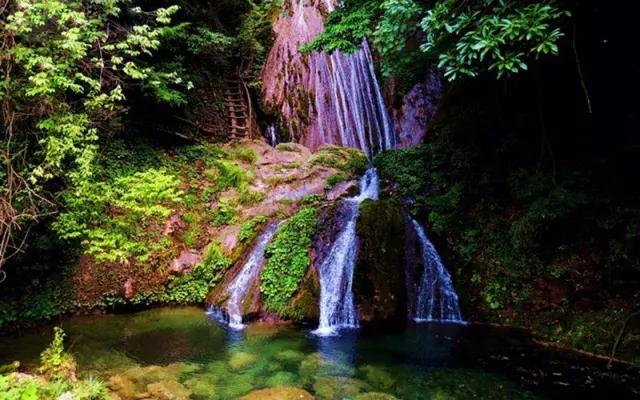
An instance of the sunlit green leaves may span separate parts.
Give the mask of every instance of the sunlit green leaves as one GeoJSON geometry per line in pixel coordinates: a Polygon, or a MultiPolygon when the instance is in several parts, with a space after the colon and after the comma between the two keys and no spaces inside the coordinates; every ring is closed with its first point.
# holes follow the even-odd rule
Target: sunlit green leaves
{"type": "Polygon", "coordinates": [[[493,71],[500,77],[527,69],[527,63],[530,58],[542,54],[557,54],[558,50],[557,42],[563,35],[559,28],[554,28],[562,18],[570,14],[554,6],[553,2],[543,1],[525,3],[511,0],[485,0],[465,3],[455,0],[444,0],[439,2],[422,18],[421,26],[425,34],[425,39],[421,46],[421,51],[438,57],[439,65],[449,80],[454,80],[464,76],[475,76],[485,70],[493,71]]]}
{"type": "Polygon", "coordinates": [[[408,75],[427,60],[435,60],[450,81],[467,76],[475,76],[484,71],[492,71],[499,77],[525,70],[531,58],[544,54],[558,54],[558,40],[564,35],[557,26],[569,13],[556,6],[554,0],[531,0],[527,1],[503,0],[480,0],[476,1],[438,0],[429,10],[416,0],[352,0],[344,3],[343,7],[330,14],[324,32],[304,47],[303,51],[320,50],[331,52],[337,50],[352,52],[357,50],[362,40],[369,37],[381,55],[381,68],[384,75],[408,75]],[[418,43],[420,51],[416,49],[418,43]]]}

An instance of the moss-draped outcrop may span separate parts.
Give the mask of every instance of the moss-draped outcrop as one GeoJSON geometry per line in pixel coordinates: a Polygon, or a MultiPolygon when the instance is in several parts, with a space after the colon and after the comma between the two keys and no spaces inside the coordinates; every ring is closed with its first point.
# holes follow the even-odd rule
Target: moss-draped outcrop
{"type": "Polygon", "coordinates": [[[359,244],[359,251],[354,273],[353,289],[355,301],[358,307],[361,319],[366,321],[379,320],[404,320],[406,316],[406,309],[407,299],[405,285],[405,220],[400,210],[387,201],[365,200],[360,206],[360,213],[357,223],[357,232],[359,244]]]}

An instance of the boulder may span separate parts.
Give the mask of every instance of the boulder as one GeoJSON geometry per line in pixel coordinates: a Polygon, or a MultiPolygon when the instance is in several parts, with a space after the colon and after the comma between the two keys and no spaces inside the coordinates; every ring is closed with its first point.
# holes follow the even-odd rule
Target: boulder
{"type": "Polygon", "coordinates": [[[191,250],[183,250],[177,258],[173,260],[168,270],[170,274],[181,275],[192,270],[194,266],[198,264],[201,260],[201,256],[198,252],[191,250]]]}
{"type": "Polygon", "coordinates": [[[121,375],[115,375],[110,377],[108,382],[108,386],[110,390],[116,393],[122,398],[126,399],[130,399],[134,398],[137,392],[136,386],[132,380],[125,376],[121,375]]]}
{"type": "Polygon", "coordinates": [[[365,382],[352,378],[340,376],[323,376],[316,379],[316,381],[313,386],[315,393],[319,400],[341,400],[345,398],[352,398],[368,389],[367,385],[365,382]]]}
{"type": "Polygon", "coordinates": [[[353,290],[356,303],[360,314],[360,318],[366,321],[378,321],[391,320],[404,321],[406,317],[406,304],[405,265],[404,249],[405,243],[405,220],[400,210],[387,201],[365,200],[360,206],[360,213],[357,223],[357,233],[360,246],[354,274],[353,290]]]}
{"type": "Polygon", "coordinates": [[[162,381],[154,383],[147,385],[147,391],[154,399],[159,400],[186,400],[190,397],[191,392],[181,384],[176,381],[169,380],[167,381],[162,381]]]}
{"type": "Polygon", "coordinates": [[[183,230],[186,226],[185,222],[184,222],[179,214],[173,213],[169,218],[165,224],[163,235],[168,236],[176,232],[183,230]]]}

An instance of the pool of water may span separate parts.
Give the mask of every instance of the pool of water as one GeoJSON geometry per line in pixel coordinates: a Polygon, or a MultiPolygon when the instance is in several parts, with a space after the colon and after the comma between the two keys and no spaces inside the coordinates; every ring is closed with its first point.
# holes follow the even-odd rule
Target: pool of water
{"type": "MultiPolygon", "coordinates": [[[[371,328],[345,332],[338,337],[318,337],[302,327],[253,324],[243,331],[231,330],[211,319],[198,307],[155,309],[138,313],[73,317],[59,321],[67,334],[66,347],[77,359],[81,375],[103,378],[123,399],[143,398],[152,385],[162,384],[179,398],[206,399],[238,399],[256,389],[285,386],[303,388],[319,399],[436,399],[441,400],[462,399],[632,398],[638,395],[639,376],[636,370],[621,365],[607,371],[604,361],[594,360],[574,353],[555,350],[535,344],[524,331],[491,328],[485,326],[428,324],[410,325],[395,332],[371,328]]],[[[37,365],[39,354],[52,339],[52,325],[0,337],[0,364],[17,360],[27,367],[37,365]]]]}

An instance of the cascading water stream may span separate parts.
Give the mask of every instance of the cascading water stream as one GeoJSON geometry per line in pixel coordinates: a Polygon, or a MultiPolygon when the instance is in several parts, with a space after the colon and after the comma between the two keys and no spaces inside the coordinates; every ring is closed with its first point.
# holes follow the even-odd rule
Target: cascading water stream
{"type": "Polygon", "coordinates": [[[226,309],[228,317],[228,324],[233,329],[242,329],[246,326],[242,322],[242,318],[243,314],[242,307],[243,302],[249,290],[259,275],[262,268],[265,262],[265,249],[274,236],[280,224],[281,223],[272,223],[259,237],[256,244],[250,254],[249,257],[237,275],[227,289],[228,298],[226,302],[226,309]]]}
{"type": "Polygon", "coordinates": [[[265,64],[262,77],[263,83],[262,99],[265,105],[279,111],[282,121],[292,140],[300,142],[313,150],[325,143],[359,148],[371,156],[375,151],[395,147],[396,139],[392,124],[382,96],[382,91],[375,73],[371,52],[367,40],[363,41],[360,49],[352,54],[346,54],[336,51],[330,54],[319,52],[301,54],[297,49],[322,32],[324,25],[321,9],[332,11],[336,2],[332,0],[291,0],[284,4],[285,11],[274,25],[275,41],[265,64]]]}
{"type": "Polygon", "coordinates": [[[435,321],[452,322],[461,323],[465,321],[462,318],[458,302],[458,297],[454,289],[450,276],[434,246],[428,238],[424,229],[417,221],[411,220],[412,224],[419,240],[423,270],[417,298],[417,302],[414,320],[418,322],[429,321],[435,321]]]}
{"type": "MultiPolygon", "coordinates": [[[[299,142],[314,150],[323,144],[334,144],[361,149],[367,156],[372,157],[375,152],[395,147],[396,137],[375,72],[372,56],[368,43],[365,39],[358,50],[350,55],[336,51],[330,54],[319,52],[301,54],[298,49],[321,33],[324,28],[324,11],[332,11],[340,0],[290,0],[284,2],[282,14],[274,25],[275,40],[264,67],[262,77],[262,99],[266,106],[278,111],[283,129],[289,133],[290,140],[299,142]]],[[[346,211],[341,230],[327,256],[318,269],[321,290],[320,299],[320,323],[316,333],[322,335],[331,335],[341,328],[358,327],[358,320],[354,302],[352,288],[353,270],[357,255],[356,225],[360,203],[365,199],[377,199],[379,190],[377,172],[371,167],[360,180],[360,195],[345,201],[346,211]]]]}
{"type": "Polygon", "coordinates": [[[336,334],[339,329],[358,327],[358,318],[354,302],[352,289],[353,275],[357,252],[356,222],[359,212],[359,205],[366,199],[372,199],[377,200],[379,192],[379,180],[375,168],[369,168],[361,179],[360,184],[360,195],[346,200],[346,211],[343,223],[343,227],[330,250],[328,255],[319,268],[320,284],[320,311],[319,326],[313,333],[322,336],[328,336],[336,334]]]}

